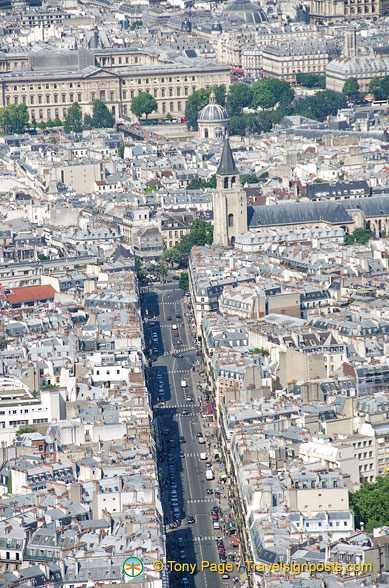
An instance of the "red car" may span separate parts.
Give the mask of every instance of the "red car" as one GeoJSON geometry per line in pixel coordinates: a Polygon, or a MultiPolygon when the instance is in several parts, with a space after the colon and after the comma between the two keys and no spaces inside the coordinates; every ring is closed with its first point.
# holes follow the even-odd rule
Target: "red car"
{"type": "Polygon", "coordinates": [[[174,335],[174,337],[179,337],[179,333],[177,332],[175,332],[174,335]]]}
{"type": "Polygon", "coordinates": [[[214,521],[218,521],[219,519],[219,518],[218,514],[214,513],[212,513],[212,520],[214,521]]]}

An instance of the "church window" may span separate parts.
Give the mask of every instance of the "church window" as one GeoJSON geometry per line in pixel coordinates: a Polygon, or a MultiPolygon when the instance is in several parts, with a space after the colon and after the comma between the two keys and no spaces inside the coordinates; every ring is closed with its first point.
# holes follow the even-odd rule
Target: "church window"
{"type": "Polygon", "coordinates": [[[228,187],[228,177],[225,177],[224,180],[224,188],[227,189],[228,187]]]}
{"type": "Polygon", "coordinates": [[[228,225],[229,227],[233,227],[234,220],[233,218],[233,214],[229,214],[228,217],[228,225]]]}

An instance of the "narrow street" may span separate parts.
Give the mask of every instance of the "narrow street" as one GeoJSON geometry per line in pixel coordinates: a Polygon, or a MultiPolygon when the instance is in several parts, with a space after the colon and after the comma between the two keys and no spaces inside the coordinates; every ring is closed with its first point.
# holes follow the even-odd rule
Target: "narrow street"
{"type": "Polygon", "coordinates": [[[156,286],[143,294],[144,315],[150,322],[145,324],[146,347],[154,350],[152,367],[149,373],[149,387],[152,391],[160,476],[162,488],[162,496],[167,532],[168,560],[183,563],[197,563],[196,573],[192,575],[186,571],[172,572],[169,578],[169,586],[186,586],[200,588],[213,588],[231,586],[234,573],[223,577],[218,572],[200,571],[201,562],[220,563],[220,558],[228,558],[229,563],[235,555],[224,534],[226,513],[221,512],[212,517],[211,509],[219,507],[224,489],[214,480],[206,480],[206,463],[211,463],[215,473],[223,467],[215,459],[214,439],[210,438],[211,432],[201,414],[200,402],[207,403],[201,387],[205,390],[205,378],[198,370],[201,358],[196,352],[196,344],[191,331],[189,300],[175,283],[156,286]],[[227,553],[222,555],[217,540],[221,536],[227,553]],[[214,520],[217,516],[220,528],[215,530],[214,520]],[[206,453],[206,458],[200,459],[200,453],[206,453]],[[184,379],[186,386],[181,386],[184,379]]]}

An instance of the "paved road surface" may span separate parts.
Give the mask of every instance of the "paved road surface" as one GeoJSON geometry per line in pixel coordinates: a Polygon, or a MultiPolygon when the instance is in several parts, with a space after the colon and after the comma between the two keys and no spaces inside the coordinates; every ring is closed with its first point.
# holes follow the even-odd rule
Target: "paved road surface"
{"type": "MultiPolygon", "coordinates": [[[[215,539],[219,533],[213,529],[210,512],[216,501],[213,495],[207,495],[206,488],[215,488],[215,482],[207,481],[205,477],[205,463],[199,459],[200,453],[206,451],[206,445],[200,445],[195,437],[197,432],[201,432],[201,420],[196,383],[191,365],[199,359],[195,352],[193,338],[188,327],[188,319],[183,315],[188,311],[186,299],[179,287],[169,284],[144,295],[144,303],[149,312],[148,316],[156,316],[156,324],[150,331],[158,333],[159,347],[159,357],[153,364],[151,373],[156,389],[158,384],[155,378],[157,372],[162,373],[164,382],[165,406],[161,406],[157,401],[158,391],[153,391],[153,402],[157,403],[154,411],[155,418],[159,420],[162,429],[168,429],[168,434],[161,437],[164,447],[160,464],[160,469],[165,486],[162,493],[165,510],[168,515],[168,523],[173,519],[169,506],[171,499],[167,459],[169,452],[173,455],[178,498],[181,514],[181,527],[167,532],[168,550],[168,559],[180,562],[196,562],[198,568],[202,560],[213,562],[219,561],[215,539]],[[178,324],[179,339],[183,344],[176,349],[191,349],[183,352],[184,358],[174,359],[171,354],[175,339],[171,324],[178,324]],[[187,380],[188,384],[187,390],[194,399],[189,403],[181,387],[181,379],[187,380]],[[178,537],[183,537],[185,545],[185,557],[180,559],[178,545],[178,537]],[[195,518],[195,524],[187,524],[186,517],[192,514],[195,518]],[[174,448],[168,449],[170,438],[176,441],[174,448]],[[185,437],[185,443],[178,443],[178,435],[185,437]],[[180,314],[182,318],[176,318],[176,313],[180,314]],[[180,452],[184,452],[184,456],[180,458],[180,452]],[[183,410],[189,413],[183,416],[183,410]]],[[[187,573],[179,573],[177,577],[171,575],[169,586],[184,586],[181,579],[186,576],[190,587],[203,588],[217,588],[228,585],[228,580],[223,580],[218,574],[208,571],[195,573],[194,577],[187,573]]],[[[146,329],[146,343],[151,337],[146,329]]]]}

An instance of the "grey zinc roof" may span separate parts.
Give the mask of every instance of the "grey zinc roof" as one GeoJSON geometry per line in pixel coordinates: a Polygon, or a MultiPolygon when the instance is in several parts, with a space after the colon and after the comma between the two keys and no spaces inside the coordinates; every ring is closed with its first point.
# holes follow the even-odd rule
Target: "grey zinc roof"
{"type": "Polygon", "coordinates": [[[319,222],[324,221],[330,223],[348,223],[352,222],[352,218],[347,212],[342,204],[331,202],[314,202],[312,203],[300,203],[283,205],[261,206],[248,207],[248,222],[250,228],[262,226],[267,226],[293,224],[299,224],[309,222],[319,222]]]}
{"type": "Polygon", "coordinates": [[[377,197],[358,199],[351,199],[342,203],[345,208],[350,209],[359,209],[363,211],[366,217],[385,216],[389,215],[389,197],[385,196],[377,197]]]}

